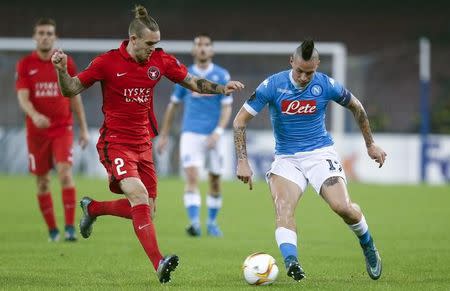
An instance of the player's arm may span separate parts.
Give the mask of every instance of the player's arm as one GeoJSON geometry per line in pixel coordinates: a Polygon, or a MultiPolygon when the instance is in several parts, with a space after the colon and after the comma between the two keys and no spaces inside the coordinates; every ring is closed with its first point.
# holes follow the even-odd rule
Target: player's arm
{"type": "Polygon", "coordinates": [[[163,124],[159,135],[157,146],[157,152],[160,154],[164,151],[167,146],[168,142],[168,138],[175,114],[178,110],[179,106],[179,104],[180,103],[171,101],[167,106],[163,120],[163,124]]]}
{"type": "Polygon", "coordinates": [[[347,108],[352,112],[357,123],[360,129],[364,139],[369,156],[378,163],[380,168],[383,165],[387,154],[379,147],[374,143],[374,141],[367,114],[362,104],[355,96],[351,95],[351,99],[347,105],[347,108]]]}
{"type": "Polygon", "coordinates": [[[184,80],[181,82],[179,84],[186,88],[199,93],[206,94],[221,94],[228,95],[235,91],[240,90],[244,88],[244,86],[241,82],[237,81],[230,81],[225,85],[221,85],[210,81],[206,79],[195,76],[188,73],[184,80]]]}
{"type": "Polygon", "coordinates": [[[62,95],[71,98],[82,92],[85,89],[78,77],[73,77],[69,75],[67,68],[67,55],[61,50],[56,50],[51,59],[57,73],[59,86],[61,91],[62,95]]]}
{"type": "Polygon", "coordinates": [[[30,93],[28,89],[18,89],[17,94],[18,101],[20,107],[23,111],[26,114],[30,117],[37,128],[48,128],[50,125],[50,119],[36,110],[33,105],[29,98],[30,93]]]}
{"type": "Polygon", "coordinates": [[[243,106],[236,116],[233,122],[234,140],[235,148],[238,162],[237,169],[237,178],[245,183],[249,183],[250,190],[252,190],[252,177],[253,173],[249,164],[248,160],[246,142],[246,129],[248,122],[254,117],[243,106]]]}
{"type": "Polygon", "coordinates": [[[80,129],[79,144],[82,148],[83,149],[86,147],[89,141],[89,134],[86,119],[84,108],[81,98],[82,97],[78,94],[73,98],[71,100],[71,105],[72,109],[76,116],[79,124],[80,129]]]}

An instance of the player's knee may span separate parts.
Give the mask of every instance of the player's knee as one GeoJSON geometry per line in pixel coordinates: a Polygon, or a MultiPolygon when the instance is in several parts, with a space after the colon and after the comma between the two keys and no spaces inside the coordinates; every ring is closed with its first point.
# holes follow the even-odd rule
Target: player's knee
{"type": "Polygon", "coordinates": [[[37,178],[37,182],[38,194],[41,194],[46,193],[50,191],[50,177],[47,175],[43,176],[38,176],[37,178]]]}
{"type": "Polygon", "coordinates": [[[342,217],[345,218],[351,217],[354,211],[354,210],[351,204],[349,203],[335,203],[331,205],[332,210],[337,214],[342,217]]]}
{"type": "Polygon", "coordinates": [[[147,190],[143,184],[138,182],[133,182],[129,183],[126,183],[125,186],[122,182],[122,189],[125,194],[129,200],[132,206],[142,204],[149,204],[149,195],[147,190]]]}
{"type": "Polygon", "coordinates": [[[71,171],[65,171],[61,173],[60,172],[59,179],[61,184],[63,188],[72,187],[74,183],[71,171]]]}

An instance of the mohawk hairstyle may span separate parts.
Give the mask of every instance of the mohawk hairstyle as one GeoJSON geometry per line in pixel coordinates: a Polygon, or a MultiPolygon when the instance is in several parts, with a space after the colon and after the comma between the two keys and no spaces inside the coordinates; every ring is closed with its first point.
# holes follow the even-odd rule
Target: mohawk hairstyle
{"type": "Polygon", "coordinates": [[[296,48],[294,55],[296,57],[300,57],[304,60],[307,61],[315,59],[319,60],[319,55],[317,50],[315,47],[314,42],[311,38],[307,38],[301,43],[302,44],[296,48]]]}
{"type": "Polygon", "coordinates": [[[308,38],[303,41],[300,47],[301,49],[301,55],[303,59],[303,60],[307,61],[310,60],[313,54],[314,48],[314,42],[313,40],[308,38]]]}

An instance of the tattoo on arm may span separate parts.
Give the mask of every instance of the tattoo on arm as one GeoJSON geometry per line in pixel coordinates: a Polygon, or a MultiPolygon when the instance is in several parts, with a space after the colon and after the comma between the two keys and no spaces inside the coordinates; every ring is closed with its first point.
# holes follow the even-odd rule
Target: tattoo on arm
{"type": "Polygon", "coordinates": [[[354,102],[353,99],[350,103],[348,108],[351,110],[364,138],[366,146],[367,147],[374,143],[370,126],[368,118],[365,110],[359,100],[354,97],[354,102]]]}
{"type": "Polygon", "coordinates": [[[58,77],[58,81],[59,85],[62,95],[66,96],[67,97],[72,97],[78,94],[82,91],[84,90],[84,88],[79,79],[75,77],[71,77],[68,73],[67,71],[61,71],[57,70],[58,77]]]}
{"type": "Polygon", "coordinates": [[[234,140],[236,152],[238,160],[245,159],[247,159],[246,138],[246,129],[245,125],[240,127],[234,127],[234,140]]]}
{"type": "Polygon", "coordinates": [[[213,94],[223,94],[224,92],[224,88],[223,86],[205,79],[197,79],[196,82],[197,87],[200,93],[213,94]]]}

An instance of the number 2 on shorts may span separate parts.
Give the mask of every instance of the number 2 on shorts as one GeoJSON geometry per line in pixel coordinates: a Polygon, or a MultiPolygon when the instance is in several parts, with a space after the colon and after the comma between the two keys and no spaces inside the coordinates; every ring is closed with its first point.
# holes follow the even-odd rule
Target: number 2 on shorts
{"type": "Polygon", "coordinates": [[[127,173],[127,171],[126,170],[122,170],[122,168],[124,165],[124,160],[121,158],[116,158],[114,161],[118,175],[122,175],[127,173]]]}

